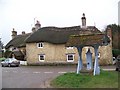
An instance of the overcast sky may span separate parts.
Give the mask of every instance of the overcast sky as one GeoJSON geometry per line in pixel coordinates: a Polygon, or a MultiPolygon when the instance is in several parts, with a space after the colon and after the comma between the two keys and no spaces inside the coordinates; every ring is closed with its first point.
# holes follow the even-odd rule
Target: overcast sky
{"type": "Polygon", "coordinates": [[[92,26],[95,25],[98,29],[102,30],[109,24],[118,24],[118,1],[120,1],[120,0],[0,0],[0,38],[2,38],[2,42],[5,44],[9,42],[11,39],[11,34],[12,28],[16,28],[14,29],[19,33],[17,34],[21,34],[22,31],[24,31],[27,33],[31,32],[31,29],[34,25],[34,18],[40,21],[42,27],[48,26],[65,27],[81,25],[81,21],[82,13],[85,13],[87,20],[87,24],[88,26],[92,26]]]}

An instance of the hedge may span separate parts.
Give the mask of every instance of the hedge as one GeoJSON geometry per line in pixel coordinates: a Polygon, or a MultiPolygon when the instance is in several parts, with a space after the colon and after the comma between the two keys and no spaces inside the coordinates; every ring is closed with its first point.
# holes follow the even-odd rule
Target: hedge
{"type": "Polygon", "coordinates": [[[120,50],[118,49],[113,49],[112,52],[114,57],[118,57],[116,56],[120,55],[120,50]]]}

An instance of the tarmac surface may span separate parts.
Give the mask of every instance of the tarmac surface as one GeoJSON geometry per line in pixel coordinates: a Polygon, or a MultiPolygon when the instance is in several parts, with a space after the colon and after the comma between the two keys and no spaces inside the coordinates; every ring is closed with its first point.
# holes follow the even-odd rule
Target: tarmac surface
{"type": "MultiPolygon", "coordinates": [[[[50,83],[50,81],[58,76],[68,72],[76,72],[76,66],[21,66],[19,67],[0,67],[2,70],[2,88],[51,88],[50,83]]],[[[101,69],[109,71],[114,70],[115,70],[115,65],[111,65],[113,66],[100,66],[101,69]]]]}

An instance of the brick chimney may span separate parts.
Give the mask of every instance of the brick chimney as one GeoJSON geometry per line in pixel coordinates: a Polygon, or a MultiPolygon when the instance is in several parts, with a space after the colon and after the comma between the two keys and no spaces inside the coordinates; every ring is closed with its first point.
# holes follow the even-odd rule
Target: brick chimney
{"type": "Polygon", "coordinates": [[[22,35],[25,35],[25,31],[22,31],[22,35]]]}
{"type": "Polygon", "coordinates": [[[36,25],[35,23],[35,27],[36,31],[41,28],[41,25],[39,21],[37,19],[36,25]]]}
{"type": "Polygon", "coordinates": [[[14,27],[13,29],[11,37],[12,35],[12,39],[14,39],[17,35],[17,31],[15,31],[14,27]]]}
{"type": "Polygon", "coordinates": [[[111,28],[108,27],[106,31],[107,36],[111,39],[109,40],[112,40],[112,32],[111,28]]]}
{"type": "Polygon", "coordinates": [[[36,28],[34,26],[32,29],[33,34],[36,30],[36,28]]]}
{"type": "Polygon", "coordinates": [[[86,20],[85,13],[83,13],[83,15],[81,19],[82,21],[82,28],[86,28],[86,20]]]}

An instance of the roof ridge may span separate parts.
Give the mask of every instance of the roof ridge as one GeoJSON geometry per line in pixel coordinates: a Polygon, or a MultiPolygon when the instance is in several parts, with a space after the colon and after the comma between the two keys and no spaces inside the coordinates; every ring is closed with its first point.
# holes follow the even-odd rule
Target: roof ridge
{"type": "Polygon", "coordinates": [[[39,28],[42,29],[46,29],[50,28],[52,30],[51,28],[56,29],[67,29],[71,28],[69,29],[73,28],[77,28],[75,27],[81,28],[80,25],[78,26],[74,26],[66,27],[62,27],[50,26],[39,28]]]}
{"type": "Polygon", "coordinates": [[[32,33],[28,33],[24,34],[19,34],[16,36],[22,36],[31,34],[32,33]]]}

